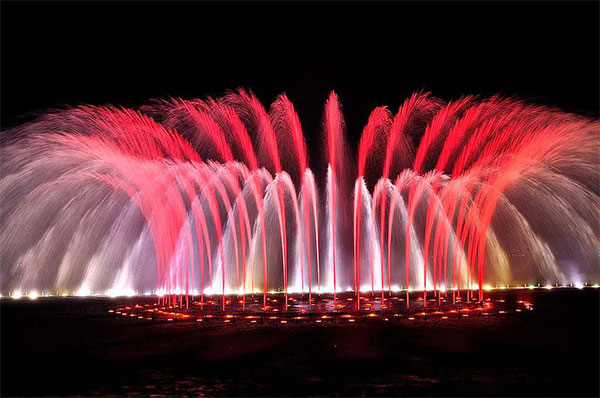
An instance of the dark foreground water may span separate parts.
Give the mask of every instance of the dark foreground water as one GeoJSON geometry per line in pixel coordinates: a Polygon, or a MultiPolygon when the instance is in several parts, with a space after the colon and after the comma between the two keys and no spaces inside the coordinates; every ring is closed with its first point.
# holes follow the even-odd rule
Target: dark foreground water
{"type": "Polygon", "coordinates": [[[40,298],[34,301],[5,299],[0,300],[1,342],[1,396],[264,396],[499,396],[599,396],[599,289],[495,291],[494,296],[514,300],[526,299],[533,303],[535,310],[503,316],[389,322],[252,324],[246,322],[205,324],[141,321],[110,316],[107,311],[123,299],[40,298]]]}

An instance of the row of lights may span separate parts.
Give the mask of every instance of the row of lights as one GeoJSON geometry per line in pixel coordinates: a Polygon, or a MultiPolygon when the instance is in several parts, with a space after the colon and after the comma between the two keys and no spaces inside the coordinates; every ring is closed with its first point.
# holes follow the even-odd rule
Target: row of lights
{"type": "MultiPolygon", "coordinates": [[[[139,319],[154,320],[153,318],[126,312],[122,310],[110,310],[107,312],[127,317],[136,317],[139,319]]],[[[191,315],[180,314],[171,312],[159,311],[154,312],[163,315],[170,315],[173,317],[165,320],[173,322],[176,319],[190,319],[191,315]]],[[[270,316],[266,319],[273,320],[278,320],[282,324],[287,324],[291,320],[304,320],[308,318],[299,316],[283,320],[275,316],[270,316]]],[[[384,321],[389,321],[389,316],[380,315],[371,313],[365,316],[371,318],[382,317],[384,321]]],[[[410,322],[416,320],[416,317],[424,317],[429,314],[422,312],[407,318],[410,322]]],[[[251,323],[257,323],[258,316],[248,315],[239,318],[251,320],[251,323]]],[[[466,312],[472,311],[478,311],[465,308],[460,310],[460,317],[470,317],[466,312]]],[[[446,320],[450,317],[443,312],[437,311],[428,315],[443,315],[439,318],[446,320]]],[[[355,322],[355,316],[347,314],[339,317],[351,322],[355,322]]],[[[314,322],[321,323],[325,320],[335,318],[328,315],[323,315],[314,322]]],[[[230,314],[224,316],[224,323],[231,323],[234,316],[230,314]]],[[[525,303],[525,309],[530,310],[534,310],[530,303],[525,303]]],[[[498,314],[509,314],[511,311],[503,310],[499,310],[498,314]]],[[[205,315],[204,318],[215,318],[217,316],[211,315],[205,315]]],[[[484,316],[489,316],[490,312],[480,312],[484,316]]],[[[196,318],[196,322],[204,322],[203,318],[196,318]]],[[[448,313],[456,314],[458,310],[450,310],[448,313]]],[[[522,312],[522,309],[517,308],[514,312],[522,312]]],[[[399,317],[399,314],[394,314],[393,317],[399,317]]],[[[149,312],[153,312],[151,309],[149,312]]]]}
{"type": "MultiPolygon", "coordinates": [[[[584,284],[578,283],[565,285],[549,285],[541,286],[540,284],[534,285],[512,286],[496,286],[484,285],[483,290],[487,291],[513,289],[529,289],[531,290],[541,288],[548,290],[556,288],[573,288],[582,289],[586,287],[596,288],[600,288],[599,284],[590,285],[586,283],[584,284]]],[[[115,291],[109,291],[105,294],[93,294],[89,291],[81,292],[81,291],[70,294],[65,292],[59,295],[65,297],[75,296],[78,297],[88,297],[92,296],[101,297],[133,297],[137,293],[130,289],[115,291]]],[[[6,296],[15,299],[19,299],[23,297],[27,297],[34,300],[40,297],[53,297],[54,295],[42,292],[40,295],[37,291],[26,292],[16,291],[6,296]]],[[[163,296],[163,293],[144,292],[143,296],[163,296]]],[[[472,285],[470,290],[478,290],[478,285],[472,285]]],[[[270,291],[269,294],[283,293],[284,292],[270,291]]],[[[191,295],[199,295],[199,292],[190,292],[191,295]]],[[[397,290],[391,289],[395,292],[400,291],[406,291],[406,289],[397,290]]],[[[447,290],[443,287],[438,290],[443,292],[447,290]]],[[[412,288],[408,288],[409,292],[416,291],[412,288]]],[[[454,287],[449,290],[458,290],[454,287]]],[[[173,294],[183,294],[181,292],[173,294]]],[[[1,293],[0,298],[4,297],[1,293]]]]}

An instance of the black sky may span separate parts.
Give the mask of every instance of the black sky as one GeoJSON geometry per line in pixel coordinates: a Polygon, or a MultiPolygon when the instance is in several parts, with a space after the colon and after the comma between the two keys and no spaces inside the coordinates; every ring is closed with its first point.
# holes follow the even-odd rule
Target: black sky
{"type": "Polygon", "coordinates": [[[393,111],[412,92],[423,88],[446,100],[465,94],[496,94],[513,95],[580,113],[598,116],[599,52],[598,2],[573,4],[565,3],[345,3],[219,3],[28,3],[22,4],[2,2],[2,126],[13,124],[23,115],[49,107],[85,103],[137,106],[154,97],[175,96],[189,97],[218,96],[226,90],[241,86],[252,89],[266,105],[282,92],[286,92],[299,112],[310,145],[317,138],[324,101],[330,90],[337,90],[343,105],[351,144],[355,142],[373,107],[388,104],[393,111]]]}

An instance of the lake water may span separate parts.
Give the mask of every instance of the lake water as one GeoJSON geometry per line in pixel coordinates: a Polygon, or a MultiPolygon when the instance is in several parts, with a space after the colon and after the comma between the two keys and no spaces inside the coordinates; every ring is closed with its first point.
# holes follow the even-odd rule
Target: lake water
{"type": "Polygon", "coordinates": [[[599,288],[493,291],[492,299],[529,300],[535,310],[503,316],[389,322],[253,324],[247,322],[203,324],[141,321],[111,316],[107,311],[117,305],[141,302],[148,299],[72,298],[1,299],[1,396],[8,396],[325,396],[491,396],[599,396],[599,288]]]}

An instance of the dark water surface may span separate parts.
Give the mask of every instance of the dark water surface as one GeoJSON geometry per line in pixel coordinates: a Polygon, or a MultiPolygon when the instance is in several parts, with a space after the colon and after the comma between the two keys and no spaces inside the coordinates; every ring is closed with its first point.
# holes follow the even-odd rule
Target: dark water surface
{"type": "Polygon", "coordinates": [[[162,323],[109,316],[107,310],[126,300],[86,298],[40,298],[34,301],[1,299],[1,396],[8,396],[294,396],[491,396],[599,396],[599,289],[524,290],[493,292],[494,296],[514,300],[531,300],[535,310],[504,316],[437,319],[391,322],[252,324],[241,322],[228,324],[162,323]]]}

